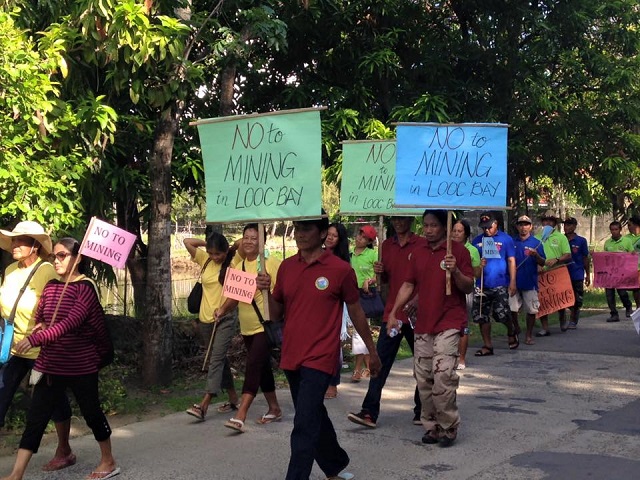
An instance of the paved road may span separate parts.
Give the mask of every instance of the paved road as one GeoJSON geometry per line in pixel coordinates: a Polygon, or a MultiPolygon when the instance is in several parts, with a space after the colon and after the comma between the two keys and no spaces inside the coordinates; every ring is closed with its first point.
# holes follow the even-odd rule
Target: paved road
{"type": "MultiPolygon", "coordinates": [[[[458,397],[463,421],[457,443],[449,449],[421,444],[422,428],[411,425],[412,382],[411,359],[396,363],[383,396],[383,410],[376,429],[372,430],[352,424],[346,418],[347,411],[358,410],[367,383],[350,384],[346,375],[338,398],[326,403],[342,444],[351,456],[352,462],[348,470],[359,480],[419,480],[435,478],[441,480],[554,479],[640,479],[640,338],[628,320],[613,325],[604,322],[605,314],[583,319],[578,330],[562,334],[555,329],[550,337],[538,339],[535,346],[521,345],[517,351],[507,350],[506,339],[496,342],[496,355],[483,358],[469,357],[469,368],[463,372],[458,397]]],[[[288,391],[282,391],[280,397],[285,413],[284,422],[263,426],[249,423],[246,434],[237,434],[221,426],[227,416],[212,413],[204,423],[195,423],[186,414],[177,414],[116,429],[113,436],[114,452],[123,471],[119,478],[167,480],[223,479],[228,480],[283,479],[288,459],[290,430],[293,413],[288,391]]],[[[61,472],[46,475],[38,470],[52,455],[52,447],[45,447],[34,458],[25,479],[82,479],[97,461],[97,446],[91,435],[71,441],[78,456],[78,464],[61,472]]],[[[256,419],[265,409],[265,402],[260,398],[253,407],[249,416],[256,419]]],[[[12,457],[0,458],[0,472],[8,472],[13,461],[12,457]]],[[[311,479],[325,478],[316,466],[311,479]]]]}

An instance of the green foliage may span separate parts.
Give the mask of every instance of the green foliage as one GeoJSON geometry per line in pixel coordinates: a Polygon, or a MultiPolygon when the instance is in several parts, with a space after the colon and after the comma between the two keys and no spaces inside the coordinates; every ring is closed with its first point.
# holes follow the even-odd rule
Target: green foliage
{"type": "Polygon", "coordinates": [[[8,13],[0,11],[0,162],[0,218],[4,226],[15,220],[33,219],[55,231],[78,225],[84,208],[80,200],[79,192],[92,169],[102,144],[112,138],[115,127],[113,110],[103,105],[96,96],[88,96],[74,102],[60,99],[61,88],[55,77],[67,75],[66,63],[62,55],[63,46],[58,43],[39,45],[23,31],[19,29],[15,21],[18,12],[8,13]]]}

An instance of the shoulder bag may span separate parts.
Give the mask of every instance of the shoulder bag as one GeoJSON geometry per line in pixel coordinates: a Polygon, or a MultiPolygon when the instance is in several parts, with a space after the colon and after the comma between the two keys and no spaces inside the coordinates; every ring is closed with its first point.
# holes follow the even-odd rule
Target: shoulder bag
{"type": "Polygon", "coordinates": [[[8,319],[1,319],[0,332],[0,365],[5,364],[9,359],[11,355],[11,348],[13,343],[14,329],[14,320],[16,313],[17,307],[22,296],[36,272],[43,262],[38,260],[38,262],[29,274],[16,299],[10,315],[8,319]]]}
{"type": "Polygon", "coordinates": [[[367,318],[377,318],[382,317],[384,312],[385,306],[379,293],[375,287],[369,287],[369,293],[365,293],[364,290],[360,289],[360,303],[364,311],[367,318]]]}
{"type": "Polygon", "coordinates": [[[211,258],[208,258],[201,270],[197,281],[193,287],[187,299],[187,308],[189,313],[195,314],[199,313],[203,294],[202,275],[207,266],[211,260],[211,258]]]}
{"type": "MultiPolygon", "coordinates": [[[[280,321],[264,320],[264,319],[254,298],[252,301],[252,305],[266,335],[269,346],[272,351],[277,352],[281,350],[282,344],[282,322],[280,321]]],[[[246,272],[243,260],[242,265],[242,270],[246,272]]],[[[267,301],[266,297],[264,300],[267,301]]]]}

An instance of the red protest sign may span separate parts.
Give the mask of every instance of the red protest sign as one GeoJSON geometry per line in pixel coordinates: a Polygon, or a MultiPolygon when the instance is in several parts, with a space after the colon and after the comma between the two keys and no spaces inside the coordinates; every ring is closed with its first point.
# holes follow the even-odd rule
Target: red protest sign
{"type": "Polygon", "coordinates": [[[538,277],[538,293],[540,305],[536,318],[573,306],[575,302],[575,297],[567,267],[564,266],[547,271],[541,272],[538,277]]]}
{"type": "Polygon", "coordinates": [[[638,265],[638,253],[614,252],[595,252],[592,254],[593,262],[594,279],[593,286],[603,288],[633,289],[639,288],[638,265]]]}

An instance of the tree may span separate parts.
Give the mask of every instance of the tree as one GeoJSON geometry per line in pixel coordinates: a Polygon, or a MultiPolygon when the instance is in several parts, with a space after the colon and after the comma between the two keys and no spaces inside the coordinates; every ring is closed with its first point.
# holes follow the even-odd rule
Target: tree
{"type": "Polygon", "coordinates": [[[112,109],[102,104],[99,97],[89,95],[72,102],[59,98],[60,87],[55,78],[66,76],[67,68],[60,45],[51,45],[38,50],[33,39],[15,23],[20,13],[16,10],[12,12],[0,11],[0,156],[0,176],[2,183],[0,190],[0,218],[4,226],[26,219],[36,220],[50,231],[68,230],[80,224],[83,207],[78,193],[86,183],[89,172],[95,169],[95,158],[101,154],[103,144],[112,138],[115,127],[115,115],[112,109]]]}

